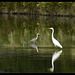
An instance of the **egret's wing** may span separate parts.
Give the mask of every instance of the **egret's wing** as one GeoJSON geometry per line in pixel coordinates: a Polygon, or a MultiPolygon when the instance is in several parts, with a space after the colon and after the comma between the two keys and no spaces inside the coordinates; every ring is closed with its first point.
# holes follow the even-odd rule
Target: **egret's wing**
{"type": "Polygon", "coordinates": [[[62,45],[58,42],[60,41],[58,41],[54,38],[53,40],[54,44],[62,48],[62,45]]]}
{"type": "Polygon", "coordinates": [[[34,38],[29,41],[35,41],[37,39],[35,38],[34,38]]]}

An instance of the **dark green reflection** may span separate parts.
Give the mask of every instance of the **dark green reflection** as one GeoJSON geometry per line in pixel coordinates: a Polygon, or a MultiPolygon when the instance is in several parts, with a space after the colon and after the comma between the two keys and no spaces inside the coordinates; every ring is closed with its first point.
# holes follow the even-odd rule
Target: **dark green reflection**
{"type": "Polygon", "coordinates": [[[46,72],[47,74],[50,63],[51,58],[49,57],[43,57],[40,55],[33,55],[29,56],[31,55],[26,55],[24,52],[19,54],[20,53],[13,52],[15,53],[11,52],[12,53],[8,52],[4,52],[0,53],[0,74],[3,70],[3,73],[45,73],[46,72]]]}

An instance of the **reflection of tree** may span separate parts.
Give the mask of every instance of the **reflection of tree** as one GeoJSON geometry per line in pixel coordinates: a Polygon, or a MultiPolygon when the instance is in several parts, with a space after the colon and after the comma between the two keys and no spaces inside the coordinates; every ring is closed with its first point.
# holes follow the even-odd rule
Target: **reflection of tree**
{"type": "Polygon", "coordinates": [[[70,21],[72,20],[70,19],[68,19],[66,23],[64,19],[62,20],[64,21],[60,20],[59,21],[60,17],[59,19],[55,19],[51,21],[49,19],[49,24],[46,26],[51,27],[53,27],[55,29],[55,33],[58,33],[60,28],[63,32],[63,34],[71,34],[72,32],[72,26],[70,21]]]}
{"type": "Polygon", "coordinates": [[[37,25],[37,18],[35,19],[36,18],[31,18],[27,20],[25,20],[25,24],[26,28],[30,30],[30,32],[33,32],[35,28],[37,25]]]}

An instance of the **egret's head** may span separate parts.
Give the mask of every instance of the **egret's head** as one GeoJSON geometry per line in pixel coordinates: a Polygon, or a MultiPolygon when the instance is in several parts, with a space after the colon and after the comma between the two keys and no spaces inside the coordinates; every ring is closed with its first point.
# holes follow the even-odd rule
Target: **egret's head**
{"type": "Polygon", "coordinates": [[[39,35],[39,33],[36,34],[39,35]]]}
{"type": "Polygon", "coordinates": [[[52,68],[50,68],[50,71],[53,72],[55,70],[52,68]]]}
{"type": "Polygon", "coordinates": [[[47,28],[49,29],[52,29],[53,30],[52,26],[51,28],[47,28]]]}
{"type": "Polygon", "coordinates": [[[52,68],[48,68],[48,71],[53,72],[55,70],[52,68]]]}

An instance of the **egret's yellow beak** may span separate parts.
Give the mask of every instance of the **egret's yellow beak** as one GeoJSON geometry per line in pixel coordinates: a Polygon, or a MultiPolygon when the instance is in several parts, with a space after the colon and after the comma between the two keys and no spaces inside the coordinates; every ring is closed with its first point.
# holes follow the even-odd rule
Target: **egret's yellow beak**
{"type": "Polygon", "coordinates": [[[52,28],[47,28],[50,29],[52,28]]]}

